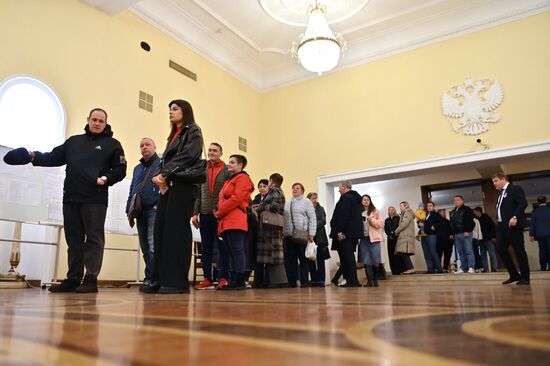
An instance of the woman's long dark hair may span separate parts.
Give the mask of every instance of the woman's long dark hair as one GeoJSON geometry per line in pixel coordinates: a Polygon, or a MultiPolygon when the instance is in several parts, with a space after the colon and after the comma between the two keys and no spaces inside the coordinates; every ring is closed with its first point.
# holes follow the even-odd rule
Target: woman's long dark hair
{"type": "MultiPolygon", "coordinates": [[[[367,208],[367,214],[370,215],[374,210],[375,212],[376,208],[373,203],[371,198],[370,195],[366,194],[362,196],[362,200],[364,197],[368,197],[370,202],[369,206],[367,208]]],[[[363,205],[363,210],[364,212],[365,208],[363,205]]]]}
{"type": "MultiPolygon", "coordinates": [[[[169,109],[174,103],[182,110],[182,114],[184,125],[187,126],[195,123],[194,113],[192,107],[190,103],[184,100],[178,99],[169,102],[169,109]]],[[[167,141],[171,141],[177,130],[177,126],[175,124],[171,124],[171,131],[169,135],[167,141]]]]}

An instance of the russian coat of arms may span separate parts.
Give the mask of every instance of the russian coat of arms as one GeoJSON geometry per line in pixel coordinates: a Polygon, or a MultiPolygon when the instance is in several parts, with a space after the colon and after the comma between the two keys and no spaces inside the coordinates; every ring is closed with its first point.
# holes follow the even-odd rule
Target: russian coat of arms
{"type": "Polygon", "coordinates": [[[477,135],[486,132],[489,128],[488,123],[497,123],[500,119],[500,114],[494,112],[502,102],[504,93],[500,83],[496,80],[485,79],[477,81],[470,79],[466,79],[464,83],[452,87],[447,91],[443,93],[442,100],[442,106],[443,114],[447,116],[450,123],[454,131],[466,135],[477,135]]]}

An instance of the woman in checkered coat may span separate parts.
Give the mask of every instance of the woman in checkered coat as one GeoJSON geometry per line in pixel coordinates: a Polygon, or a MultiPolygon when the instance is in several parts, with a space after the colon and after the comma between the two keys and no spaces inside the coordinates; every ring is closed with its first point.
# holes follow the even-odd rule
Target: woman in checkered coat
{"type": "MultiPolygon", "coordinates": [[[[258,235],[257,250],[257,264],[255,269],[254,284],[254,288],[279,287],[283,287],[287,285],[287,280],[284,261],[282,235],[281,230],[264,230],[260,224],[258,235]]],[[[261,202],[257,209],[258,218],[263,211],[269,211],[283,215],[284,211],[285,199],[284,194],[280,188],[284,178],[279,173],[273,173],[269,179],[269,190],[267,194],[261,202]]]]}

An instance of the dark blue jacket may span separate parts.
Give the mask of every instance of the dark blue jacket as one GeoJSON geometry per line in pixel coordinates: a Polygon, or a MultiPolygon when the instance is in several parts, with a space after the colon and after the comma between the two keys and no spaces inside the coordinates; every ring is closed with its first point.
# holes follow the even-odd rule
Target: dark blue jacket
{"type": "Polygon", "coordinates": [[[529,235],[534,237],[538,239],[539,238],[550,236],[550,206],[546,205],[542,205],[532,211],[531,217],[530,230],[529,235]]]}
{"type": "Polygon", "coordinates": [[[130,187],[129,195],[126,207],[126,213],[128,213],[130,202],[133,195],[135,193],[139,190],[145,177],[145,174],[149,174],[143,188],[141,196],[142,209],[145,210],[153,208],[158,203],[159,197],[159,188],[151,181],[155,174],[160,168],[161,164],[161,160],[156,153],[146,162],[142,157],[140,160],[140,164],[136,165],[133,171],[133,176],[130,187]]]}

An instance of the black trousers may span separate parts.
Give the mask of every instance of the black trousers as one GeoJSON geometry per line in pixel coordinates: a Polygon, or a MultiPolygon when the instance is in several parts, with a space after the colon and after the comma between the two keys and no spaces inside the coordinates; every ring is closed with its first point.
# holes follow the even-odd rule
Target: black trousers
{"type": "Polygon", "coordinates": [[[388,256],[390,264],[391,271],[393,275],[398,275],[405,271],[402,256],[398,255],[395,254],[395,249],[397,241],[396,239],[388,239],[387,244],[388,256]]]}
{"type": "Polygon", "coordinates": [[[84,276],[84,270],[86,270],[86,275],[96,278],[100,272],[103,258],[105,241],[104,233],[104,229],[107,207],[105,204],[88,203],[63,203],[64,228],[66,241],[68,246],[68,267],[67,278],[80,282],[84,276]]]}
{"type": "Polygon", "coordinates": [[[483,269],[483,264],[481,254],[481,241],[477,239],[473,239],[473,248],[475,260],[475,268],[476,270],[481,269],[483,269]]]}
{"type": "Polygon", "coordinates": [[[189,288],[188,274],[190,267],[192,251],[192,234],[190,222],[193,212],[195,200],[198,194],[198,185],[173,182],[167,192],[161,196],[157,208],[154,234],[155,238],[155,247],[154,251],[155,267],[153,282],[157,282],[161,286],[183,288],[189,288]]]}
{"type": "Polygon", "coordinates": [[[347,238],[341,241],[338,241],[337,248],[338,253],[340,257],[340,267],[347,282],[347,284],[353,285],[357,285],[359,282],[357,276],[357,271],[355,254],[355,248],[357,244],[357,239],[349,239],[347,238]]]}
{"type": "Polygon", "coordinates": [[[525,250],[524,241],[523,230],[511,230],[503,223],[499,222],[497,225],[496,234],[496,248],[511,278],[519,278],[529,280],[530,276],[530,272],[527,255],[525,250]],[[514,251],[519,263],[520,268],[520,272],[519,274],[508,251],[509,245],[512,245],[514,251]]]}
{"type": "Polygon", "coordinates": [[[443,265],[442,267],[444,271],[449,269],[450,261],[451,255],[452,257],[453,247],[453,242],[447,237],[438,237],[437,240],[437,244],[436,249],[437,253],[440,258],[443,257],[443,265]]]}
{"type": "Polygon", "coordinates": [[[288,254],[288,263],[287,272],[288,282],[290,286],[295,286],[297,280],[299,279],[302,286],[308,286],[309,266],[309,261],[305,255],[306,245],[302,244],[298,244],[294,242],[291,238],[285,238],[287,252],[288,254]],[[300,277],[298,278],[298,267],[299,269],[300,277]]]}

